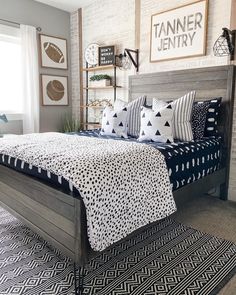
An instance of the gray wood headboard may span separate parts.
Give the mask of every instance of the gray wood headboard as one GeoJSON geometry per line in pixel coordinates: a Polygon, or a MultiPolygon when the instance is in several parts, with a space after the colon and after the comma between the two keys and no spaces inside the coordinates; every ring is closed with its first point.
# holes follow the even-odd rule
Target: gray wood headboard
{"type": "Polygon", "coordinates": [[[224,138],[225,157],[226,165],[228,164],[230,152],[232,132],[232,121],[235,91],[235,66],[232,65],[228,66],[223,66],[203,68],[154,73],[142,74],[129,77],[129,100],[133,100],[141,95],[147,95],[147,102],[151,104],[151,99],[154,97],[164,100],[172,100],[178,98],[192,90],[196,90],[196,100],[204,100],[216,97],[222,97],[222,105],[219,122],[218,121],[219,131],[224,138]]]}

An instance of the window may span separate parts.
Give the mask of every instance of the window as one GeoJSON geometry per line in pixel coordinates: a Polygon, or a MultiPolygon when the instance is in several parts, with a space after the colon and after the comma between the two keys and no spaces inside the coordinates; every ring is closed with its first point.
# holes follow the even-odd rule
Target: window
{"type": "Polygon", "coordinates": [[[22,113],[23,109],[22,80],[21,51],[20,38],[20,29],[16,28],[0,25],[0,113],[22,113]]]}

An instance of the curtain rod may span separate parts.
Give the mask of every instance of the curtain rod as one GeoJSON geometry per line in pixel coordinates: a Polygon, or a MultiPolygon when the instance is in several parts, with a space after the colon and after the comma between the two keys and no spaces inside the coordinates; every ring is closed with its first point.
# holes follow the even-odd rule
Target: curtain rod
{"type": "MultiPolygon", "coordinates": [[[[1,19],[0,17],[0,21],[6,22],[12,24],[19,26],[22,25],[20,23],[8,20],[4,19],[1,19]]],[[[40,27],[36,27],[36,30],[39,32],[43,31],[42,30],[42,28],[40,27]]]]}

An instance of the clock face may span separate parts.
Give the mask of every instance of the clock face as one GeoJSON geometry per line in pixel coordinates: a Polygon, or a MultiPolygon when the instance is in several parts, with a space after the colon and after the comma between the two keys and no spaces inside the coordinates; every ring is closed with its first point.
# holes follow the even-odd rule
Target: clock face
{"type": "Polygon", "coordinates": [[[90,65],[93,65],[94,66],[98,64],[98,53],[99,45],[95,43],[93,43],[89,45],[88,46],[85,50],[85,58],[86,62],[90,65]]]}

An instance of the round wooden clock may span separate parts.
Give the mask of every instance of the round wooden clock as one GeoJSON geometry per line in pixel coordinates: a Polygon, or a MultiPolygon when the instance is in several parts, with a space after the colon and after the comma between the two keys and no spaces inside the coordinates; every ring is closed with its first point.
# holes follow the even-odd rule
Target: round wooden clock
{"type": "Polygon", "coordinates": [[[85,50],[85,59],[88,64],[92,66],[98,65],[98,53],[99,45],[95,43],[91,43],[93,44],[89,44],[85,50]]]}

